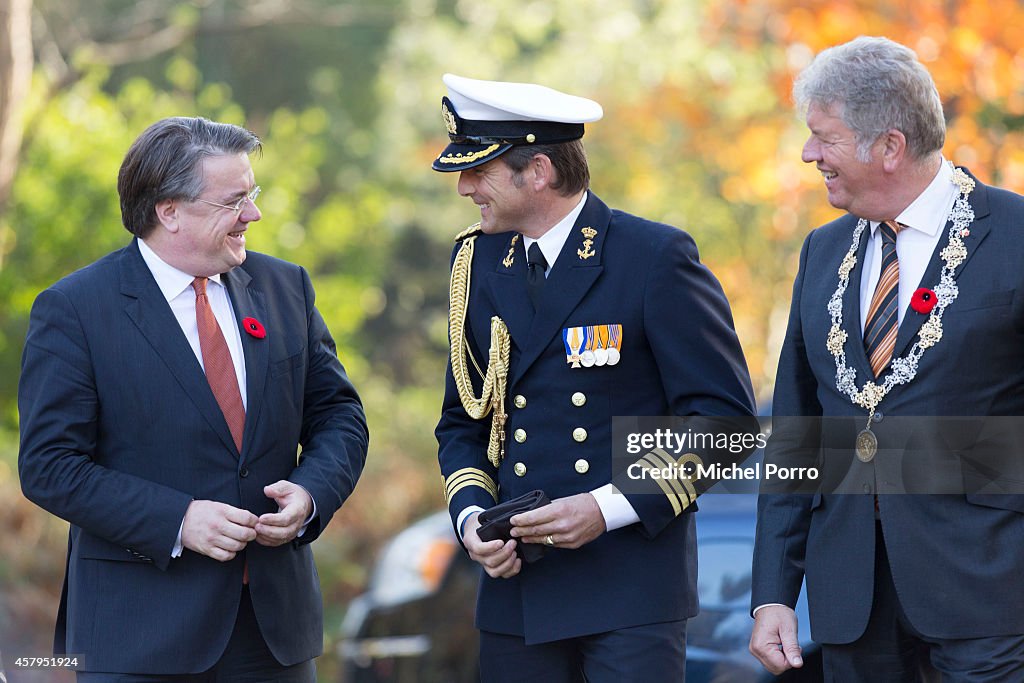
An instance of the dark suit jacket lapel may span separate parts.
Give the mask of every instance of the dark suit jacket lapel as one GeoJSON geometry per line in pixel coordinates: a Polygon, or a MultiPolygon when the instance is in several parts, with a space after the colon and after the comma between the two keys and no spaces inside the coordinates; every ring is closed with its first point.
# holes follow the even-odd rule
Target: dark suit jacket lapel
{"type": "MultiPolygon", "coordinates": [[[[850,275],[843,303],[843,317],[849,340],[856,343],[847,343],[848,360],[854,364],[859,377],[874,379],[863,341],[863,329],[861,321],[862,310],[861,303],[861,280],[863,275],[867,246],[870,240],[870,224],[861,235],[856,264],[850,275]]],[[[830,291],[834,291],[834,283],[839,276],[832,272],[829,282],[830,291]]],[[[853,219],[849,236],[851,238],[857,219],[853,219]]]]}
{"type": "Polygon", "coordinates": [[[512,343],[519,347],[521,351],[528,336],[534,313],[528,294],[526,283],[527,264],[523,236],[513,232],[509,237],[493,270],[487,272],[487,282],[498,316],[504,321],[512,339],[512,343]]]}
{"type": "Polygon", "coordinates": [[[137,244],[135,240],[124,250],[120,260],[121,292],[125,299],[125,312],[163,361],[201,413],[231,452],[237,452],[226,422],[198,361],[181,328],[141,255],[137,244]]]}
{"type": "Polygon", "coordinates": [[[519,379],[549,345],[555,335],[561,336],[562,325],[586,294],[603,271],[603,245],[609,228],[611,213],[607,206],[593,194],[589,193],[586,203],[564,244],[544,286],[542,302],[534,317],[524,344],[522,354],[512,373],[511,382],[519,379]],[[596,231],[591,244],[585,247],[585,237],[582,231],[587,227],[596,231]]]}
{"type": "MultiPolygon", "coordinates": [[[[967,257],[954,272],[957,278],[975,253],[977,248],[987,235],[991,227],[987,218],[989,214],[988,188],[975,178],[975,190],[969,196],[969,201],[976,217],[969,227],[969,235],[963,240],[967,251],[967,257]]],[[[915,339],[922,325],[930,316],[916,313],[911,307],[904,312],[903,322],[900,326],[893,353],[894,358],[902,355],[915,339]]],[[[947,246],[949,233],[953,222],[948,221],[933,253],[919,287],[934,289],[939,283],[944,262],[939,254],[947,246]]],[[[955,300],[950,306],[956,307],[955,300]]]]}
{"type": "MultiPolygon", "coordinates": [[[[244,318],[251,317],[262,323],[268,320],[266,312],[266,304],[263,292],[256,287],[243,265],[221,276],[230,296],[240,334],[246,370],[246,417],[243,438],[243,457],[250,450],[249,445],[253,442],[260,412],[264,402],[265,386],[269,364],[269,344],[266,338],[260,339],[249,334],[243,324],[244,318]]],[[[267,335],[273,334],[275,330],[267,330],[267,335]]]]}

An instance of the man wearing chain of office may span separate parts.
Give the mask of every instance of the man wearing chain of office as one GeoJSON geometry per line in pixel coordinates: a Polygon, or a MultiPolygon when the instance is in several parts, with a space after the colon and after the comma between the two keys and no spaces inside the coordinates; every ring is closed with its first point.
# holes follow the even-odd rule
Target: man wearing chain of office
{"type": "Polygon", "coordinates": [[[802,665],[793,609],[805,578],[813,640],[821,643],[826,680],[841,683],[913,683],[940,678],[943,683],[1004,683],[1024,680],[1024,514],[1018,418],[1024,411],[1024,197],[987,185],[942,157],[946,124],[936,84],[911,50],[885,38],[862,37],[820,53],[795,82],[794,96],[810,131],[801,156],[820,170],[831,205],[849,213],[811,232],[803,243],[774,394],[773,429],[764,460],[794,462],[804,455],[823,457],[846,453],[839,493],[761,493],[753,572],[754,628],[749,648],[773,674],[802,665]]]}
{"type": "MultiPolygon", "coordinates": [[[[480,223],[458,236],[453,258],[450,325],[452,348],[442,415],[436,431],[449,511],[466,551],[485,569],[477,605],[482,681],[613,682],[683,681],[686,619],[696,614],[696,559],[692,497],[681,482],[645,479],[631,492],[613,488],[612,416],[752,416],[752,388],[726,299],[717,280],[700,261],[693,239],[681,230],[610,209],[593,193],[581,138],[586,124],[602,117],[598,103],[537,85],[473,80],[448,74],[442,108],[451,143],[433,163],[434,170],[458,173],[458,192],[479,206],[480,223]],[[477,533],[482,511],[541,489],[552,503],[511,517],[510,538],[483,541],[477,533]]],[[[632,459],[651,470],[668,466],[671,455],[653,451],[632,459]]]]}

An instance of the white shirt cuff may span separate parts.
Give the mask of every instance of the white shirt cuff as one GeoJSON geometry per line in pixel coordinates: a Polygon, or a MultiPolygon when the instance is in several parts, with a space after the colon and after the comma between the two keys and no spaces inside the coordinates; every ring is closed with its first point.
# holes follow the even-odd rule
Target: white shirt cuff
{"type": "Polygon", "coordinates": [[[789,607],[781,603],[766,603],[755,608],[752,612],[752,616],[755,617],[758,611],[766,607],[772,606],[776,606],[789,607]]]}
{"type": "Polygon", "coordinates": [[[171,553],[171,558],[174,559],[180,557],[183,551],[182,535],[182,531],[184,523],[184,518],[183,518],[177,535],[176,540],[171,553]]]}
{"type": "Polygon", "coordinates": [[[484,508],[477,506],[469,506],[460,512],[458,517],[456,526],[460,539],[462,539],[463,533],[463,526],[466,519],[472,514],[478,512],[483,512],[484,508]]]}
{"type": "Polygon", "coordinates": [[[591,492],[596,500],[605,522],[607,532],[641,521],[627,498],[616,490],[612,484],[607,484],[591,492]]]}
{"type": "Polygon", "coordinates": [[[305,488],[300,485],[297,485],[309,494],[312,505],[312,512],[302,525],[296,536],[299,537],[303,536],[308,526],[317,514],[317,508],[316,503],[311,494],[305,488]]]}

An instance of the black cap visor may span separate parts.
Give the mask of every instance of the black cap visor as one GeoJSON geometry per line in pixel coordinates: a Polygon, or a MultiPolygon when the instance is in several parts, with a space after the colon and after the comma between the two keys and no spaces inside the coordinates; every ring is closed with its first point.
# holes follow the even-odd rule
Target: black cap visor
{"type": "Polygon", "coordinates": [[[435,171],[448,172],[461,171],[478,166],[498,157],[512,147],[511,143],[492,142],[487,144],[461,144],[452,142],[445,149],[433,162],[432,167],[435,171]]]}

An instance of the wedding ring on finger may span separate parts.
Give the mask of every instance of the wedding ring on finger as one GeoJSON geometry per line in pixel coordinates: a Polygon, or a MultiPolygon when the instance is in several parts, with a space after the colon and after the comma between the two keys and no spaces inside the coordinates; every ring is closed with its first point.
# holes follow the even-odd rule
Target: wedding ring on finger
{"type": "Polygon", "coordinates": [[[551,535],[547,535],[545,541],[548,546],[553,546],[556,544],[555,543],[551,535]]]}

